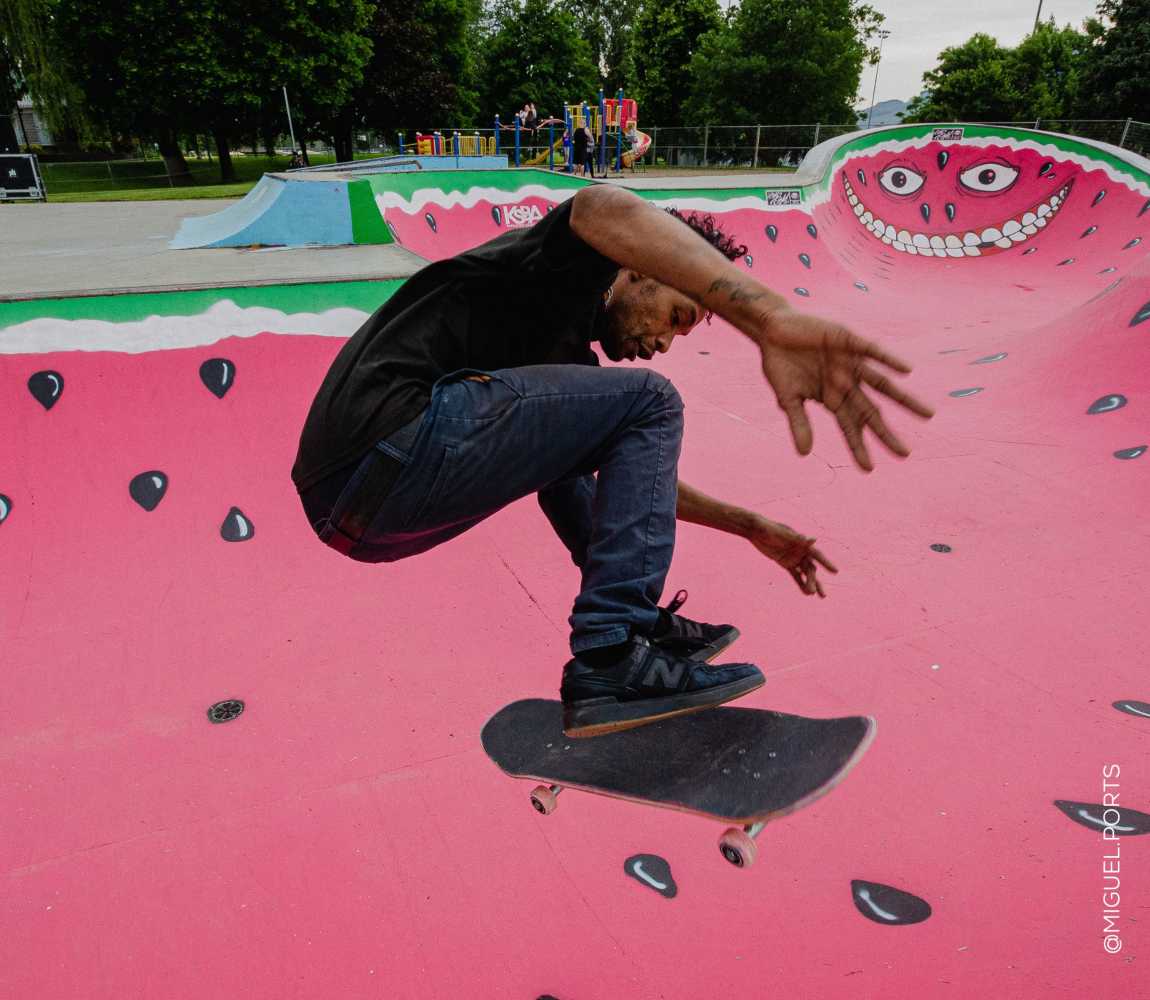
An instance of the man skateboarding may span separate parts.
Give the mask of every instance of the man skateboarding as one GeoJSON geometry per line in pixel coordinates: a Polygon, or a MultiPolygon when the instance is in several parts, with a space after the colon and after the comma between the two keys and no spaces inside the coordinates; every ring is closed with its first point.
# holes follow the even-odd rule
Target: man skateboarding
{"type": "Polygon", "coordinates": [[[561,687],[564,729],[571,736],[595,735],[721,704],[744,695],[765,682],[758,668],[746,663],[707,664],[739,634],[733,626],[695,622],[658,605],[674,549],[676,518],[743,536],[789,571],[805,594],[823,594],[816,567],[836,571],[809,539],[754,513],[714,500],[677,479],[684,406],[671,381],[649,368],[626,365],[599,368],[593,341],[612,362],[649,360],[714,312],[759,346],[765,378],[788,419],[798,453],[809,454],[813,436],[803,405],[810,399],[832,411],[859,467],[872,469],[864,428],[901,458],[910,452],[886,424],[866,390],[880,393],[922,418],[931,409],[894,385],[875,363],[905,374],[910,366],[837,324],[800,312],[730,261],[745,253],[707,217],[674,217],[624,190],[597,185],[582,190],[529,229],[509,232],[475,249],[425,267],[405,283],[341,349],[311,406],[292,475],[310,523],[323,543],[360,562],[389,562],[419,554],[461,533],[515,500],[533,493],[583,576],[570,618],[572,659],[564,667],[561,687]]]}

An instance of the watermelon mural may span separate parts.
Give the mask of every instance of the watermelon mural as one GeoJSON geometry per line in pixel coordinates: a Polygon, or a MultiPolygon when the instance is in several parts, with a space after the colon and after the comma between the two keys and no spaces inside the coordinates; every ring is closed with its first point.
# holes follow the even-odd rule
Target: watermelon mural
{"type": "MultiPolygon", "coordinates": [[[[761,664],[768,679],[752,704],[812,716],[874,714],[879,736],[853,775],[824,801],[764,831],[756,867],[736,871],[713,850],[717,829],[704,820],[573,793],[547,818],[485,758],[477,737],[486,717],[515,698],[555,696],[578,573],[530,497],[421,558],[376,567],[343,559],[313,539],[288,475],[306,408],[342,342],[399,284],[381,281],[0,304],[0,525],[2,636],[0,996],[57,998],[246,996],[679,998],[742,994],[930,996],[1140,996],[1150,819],[1145,541],[1150,399],[1150,189],[1143,165],[1070,140],[1000,130],[944,140],[917,128],[837,144],[818,180],[772,205],[761,188],[647,190],[652,202],[710,211],[750,246],[751,270],[804,307],[838,317],[914,363],[913,390],[940,410],[931,424],[899,424],[915,453],[863,477],[828,420],[815,418],[815,453],[797,458],[746,340],[716,320],[655,360],[687,402],[683,479],[812,534],[841,570],[816,604],[741,539],[683,525],[669,584],[690,589],[698,618],[739,623],[741,657],[761,664]]],[[[485,175],[483,192],[458,178],[437,192],[413,185],[386,201],[383,217],[407,246],[434,259],[547,211],[579,186],[501,188],[485,175]]]]}

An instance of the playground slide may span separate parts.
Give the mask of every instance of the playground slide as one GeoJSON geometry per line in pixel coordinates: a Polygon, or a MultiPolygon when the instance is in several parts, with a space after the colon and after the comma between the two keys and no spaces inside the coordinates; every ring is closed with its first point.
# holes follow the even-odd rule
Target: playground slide
{"type": "Polygon", "coordinates": [[[651,146],[651,136],[641,131],[637,131],[637,141],[631,150],[624,152],[622,158],[624,167],[631,167],[635,161],[645,155],[651,146]]]}
{"type": "Polygon", "coordinates": [[[561,163],[564,155],[563,150],[564,141],[561,135],[550,148],[544,149],[541,153],[534,157],[523,161],[523,165],[528,166],[540,166],[546,163],[553,149],[556,158],[555,163],[561,163]]]}

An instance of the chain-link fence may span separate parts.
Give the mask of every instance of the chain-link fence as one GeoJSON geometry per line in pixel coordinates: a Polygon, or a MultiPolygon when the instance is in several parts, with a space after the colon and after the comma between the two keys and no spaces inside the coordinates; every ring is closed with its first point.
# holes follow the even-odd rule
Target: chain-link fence
{"type": "MultiPolygon", "coordinates": [[[[670,167],[741,168],[796,167],[810,149],[825,140],[860,130],[856,125],[808,125],[769,125],[685,127],[643,126],[653,139],[646,159],[652,165],[670,167]]],[[[1150,124],[1129,119],[1101,120],[1039,120],[973,123],[1023,128],[1062,133],[1104,142],[1146,155],[1150,147],[1150,124]]]]}

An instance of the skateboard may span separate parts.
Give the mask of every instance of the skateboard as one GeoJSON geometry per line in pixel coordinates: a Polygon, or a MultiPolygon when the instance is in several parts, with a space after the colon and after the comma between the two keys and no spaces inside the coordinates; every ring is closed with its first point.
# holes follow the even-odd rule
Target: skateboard
{"type": "Polygon", "coordinates": [[[480,734],[486,754],[509,776],[545,782],[531,791],[534,809],[547,816],[557,808],[557,796],[565,787],[739,824],[723,833],[719,845],[724,858],[737,867],[750,867],[758,854],[756,839],[768,822],[802,809],[834,788],[863,756],[874,738],[877,723],[870,717],[816,719],[757,709],[722,707],[671,718],[632,729],[586,739],[573,739],[563,734],[561,702],[531,698],[509,704],[490,718],[480,734]]]}

